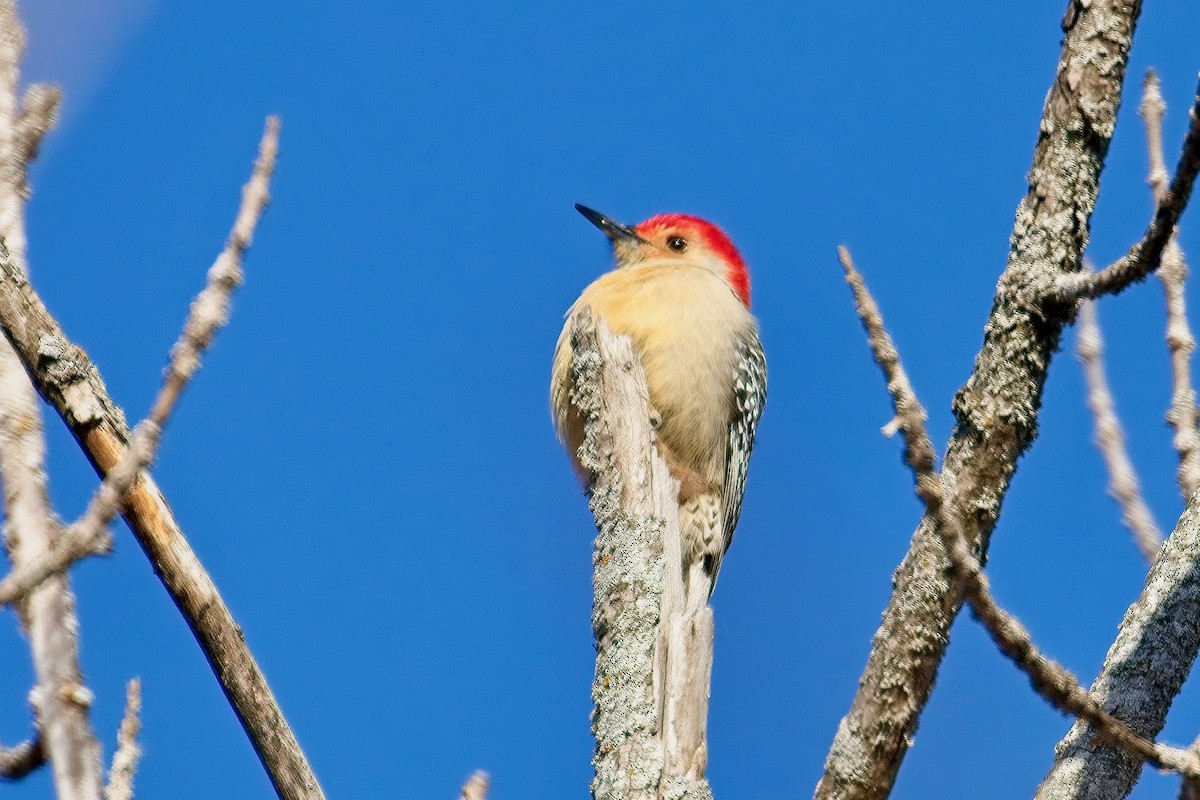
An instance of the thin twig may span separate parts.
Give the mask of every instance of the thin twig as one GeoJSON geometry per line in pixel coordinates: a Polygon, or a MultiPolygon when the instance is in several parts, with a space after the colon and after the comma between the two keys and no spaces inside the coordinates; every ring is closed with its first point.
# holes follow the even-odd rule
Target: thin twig
{"type": "Polygon", "coordinates": [[[0,779],[12,781],[22,779],[45,764],[45,755],[40,738],[35,737],[12,747],[6,747],[0,746],[0,779]]]}
{"type": "Polygon", "coordinates": [[[1200,778],[1200,759],[1187,751],[1156,744],[1142,738],[1109,713],[1081,687],[1073,675],[1039,651],[1024,626],[996,603],[991,595],[985,575],[965,539],[955,511],[944,501],[941,477],[933,470],[933,447],[926,430],[924,410],[909,383],[877,307],[845,248],[839,248],[839,254],[875,359],[885,375],[901,432],[906,442],[905,459],[914,474],[917,492],[938,522],[937,527],[945,545],[951,566],[966,590],[967,601],[999,649],[1029,676],[1036,691],[1058,708],[1095,724],[1110,741],[1156,766],[1200,778]]]}
{"type": "MultiPolygon", "coordinates": [[[[324,798],[323,792],[247,643],[208,573],[192,550],[163,494],[149,474],[143,471],[129,491],[122,514],[196,638],[280,796],[286,800],[324,798]]],[[[69,340],[24,276],[0,263],[0,323],[44,399],[62,416],[100,476],[108,476],[117,466],[133,437],[122,412],[110,397],[97,368],[84,351],[69,340]]],[[[246,215],[240,212],[228,250],[236,256],[249,240],[244,234],[246,215]]]]}
{"type": "MultiPolygon", "coordinates": [[[[57,576],[26,597],[20,611],[28,633],[36,683],[29,696],[59,800],[99,800],[102,789],[100,749],[89,718],[92,693],[86,688],[79,661],[78,642],[79,625],[67,576],[57,576]]],[[[0,342],[0,473],[3,481],[6,524],[4,537],[14,571],[37,562],[52,549],[60,530],[49,500],[42,412],[30,380],[11,344],[0,342]]],[[[53,90],[40,89],[27,94],[24,108],[19,101],[20,68],[26,37],[13,0],[0,0],[0,239],[8,244],[15,267],[24,274],[26,262],[25,208],[30,192],[28,181],[29,160],[56,119],[57,95],[53,90]]]]}
{"type": "MultiPolygon", "coordinates": [[[[887,381],[887,388],[895,406],[896,417],[885,427],[905,431],[905,461],[923,475],[934,471],[936,457],[932,443],[927,436],[917,437],[907,432],[915,427],[923,432],[927,414],[910,388],[909,381],[890,336],[886,331],[879,308],[866,286],[862,275],[858,271],[847,248],[839,245],[837,252],[846,280],[852,291],[856,310],[868,334],[868,341],[875,359],[883,370],[887,381]]],[[[937,498],[940,505],[940,490],[937,498]]]]}
{"type": "Polygon", "coordinates": [[[1094,298],[1104,294],[1116,294],[1133,284],[1142,280],[1159,267],[1162,255],[1189,200],[1197,173],[1200,169],[1200,87],[1198,87],[1191,111],[1189,127],[1185,137],[1175,174],[1165,192],[1159,196],[1154,215],[1142,239],[1122,258],[1097,273],[1076,272],[1060,275],[1050,295],[1059,302],[1068,302],[1084,298],[1094,298]]]}
{"type": "Polygon", "coordinates": [[[1083,364],[1088,393],[1087,401],[1095,422],[1095,442],[1105,461],[1109,475],[1109,492],[1121,508],[1122,520],[1131,533],[1136,544],[1148,561],[1152,562],[1164,538],[1143,496],[1138,478],[1126,448],[1124,434],[1107,380],[1103,358],[1104,343],[1098,320],[1095,300],[1085,300],[1080,304],[1076,349],[1078,357],[1083,364]]]}
{"type": "Polygon", "coordinates": [[[104,550],[104,535],[107,527],[120,511],[123,499],[141,472],[151,464],[159,446],[162,430],[186,386],[200,365],[200,357],[211,344],[216,332],[228,322],[230,296],[243,280],[241,260],[252,239],[253,231],[269,199],[269,183],[278,152],[279,119],[271,116],[267,123],[252,176],[244,189],[241,207],[225,248],[209,270],[206,286],[193,302],[181,336],[172,349],[163,384],[146,419],[135,429],[131,442],[92,498],[84,514],[45,558],[0,581],[0,605],[12,602],[50,575],[65,568],[78,559],[104,550]]]}
{"type": "Polygon", "coordinates": [[[460,795],[460,800],[486,800],[490,786],[490,779],[487,772],[479,770],[473,773],[461,790],[460,795]]]}
{"type": "Polygon", "coordinates": [[[114,754],[108,782],[105,788],[105,800],[131,800],[133,793],[133,781],[141,751],[137,741],[141,725],[139,717],[141,706],[141,687],[139,679],[133,678],[127,685],[126,709],[118,733],[118,747],[114,754]]]}
{"type": "MultiPolygon", "coordinates": [[[[1179,455],[1178,480],[1185,501],[1200,487],[1200,421],[1197,414],[1196,393],[1192,384],[1190,361],[1196,343],[1187,318],[1185,286],[1189,271],[1178,241],[1177,232],[1173,231],[1164,249],[1158,274],[1164,289],[1167,317],[1167,341],[1169,346],[1172,376],[1172,398],[1167,420],[1174,430],[1173,445],[1179,455]]],[[[1151,68],[1145,75],[1143,99],[1139,109],[1146,128],[1149,169],[1148,183],[1152,188],[1155,205],[1161,204],[1168,190],[1168,176],[1163,155],[1162,124],[1166,109],[1157,75],[1151,68]]]]}
{"type": "Polygon", "coordinates": [[[211,343],[216,333],[228,320],[230,299],[233,292],[243,281],[242,258],[252,242],[254,230],[269,201],[269,186],[277,158],[280,124],[279,117],[271,116],[267,120],[257,159],[250,179],[243,189],[241,206],[225,247],[208,272],[208,284],[193,303],[181,337],[173,347],[163,386],[147,418],[160,426],[165,422],[181,393],[199,366],[201,355],[211,343]]]}
{"type": "Polygon", "coordinates": [[[60,532],[46,551],[38,558],[13,569],[0,583],[0,607],[20,600],[50,577],[63,571],[80,559],[90,555],[105,554],[111,549],[111,538],[107,527],[112,518],[119,512],[121,500],[138,475],[143,466],[150,464],[160,436],[160,428],[143,423],[136,432],[121,461],[101,484],[80,521],[60,532]]]}
{"type": "Polygon", "coordinates": [[[1162,132],[1162,124],[1167,109],[1161,91],[1161,83],[1155,71],[1151,68],[1146,71],[1143,82],[1143,98],[1139,106],[1139,113],[1142,117],[1146,131],[1149,168],[1147,183],[1152,187],[1152,195],[1156,206],[1161,204],[1166,195],[1170,178],[1166,168],[1162,132]]]}

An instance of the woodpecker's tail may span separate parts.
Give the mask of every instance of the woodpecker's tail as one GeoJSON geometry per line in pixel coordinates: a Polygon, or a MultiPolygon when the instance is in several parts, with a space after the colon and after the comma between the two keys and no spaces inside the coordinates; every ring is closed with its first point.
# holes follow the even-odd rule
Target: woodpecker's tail
{"type": "Polygon", "coordinates": [[[713,590],[725,547],[724,518],[722,512],[721,495],[713,493],[701,493],[681,502],[679,511],[685,590],[689,606],[694,605],[693,598],[700,607],[706,604],[713,590]]]}

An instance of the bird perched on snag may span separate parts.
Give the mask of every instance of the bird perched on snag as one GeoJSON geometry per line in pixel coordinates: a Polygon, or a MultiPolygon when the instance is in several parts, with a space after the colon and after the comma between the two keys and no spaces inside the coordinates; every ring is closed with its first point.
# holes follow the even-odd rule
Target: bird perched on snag
{"type": "Polygon", "coordinates": [[[709,582],[702,597],[709,597],[740,516],[749,460],[766,397],[766,364],[756,321],[750,311],[750,282],[745,263],[729,237],[717,225],[687,214],[662,214],[630,227],[577,203],[576,208],[612,241],[617,268],[590,284],[567,312],[567,323],[557,342],[552,371],[551,408],[557,431],[581,477],[585,475],[576,455],[583,440],[583,421],[571,402],[571,319],[585,307],[606,321],[613,333],[630,337],[645,371],[653,416],[659,421],[656,444],[674,477],[680,482],[679,511],[685,577],[690,564],[700,563],[709,582]]]}

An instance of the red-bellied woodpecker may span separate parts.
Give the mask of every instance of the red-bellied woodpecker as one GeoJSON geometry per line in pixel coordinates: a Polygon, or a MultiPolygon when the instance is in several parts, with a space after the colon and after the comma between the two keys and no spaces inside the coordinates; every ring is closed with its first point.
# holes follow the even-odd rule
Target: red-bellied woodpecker
{"type": "Polygon", "coordinates": [[[680,214],[661,214],[630,228],[577,203],[576,208],[612,240],[617,267],[589,285],[567,313],[568,321],[558,341],[553,364],[551,391],[552,414],[560,437],[582,475],[576,454],[583,439],[582,421],[570,401],[570,317],[585,307],[606,320],[613,333],[630,337],[644,367],[651,405],[659,420],[657,444],[674,477],[680,481],[679,510],[685,576],[690,563],[701,563],[712,587],[739,518],[750,456],[766,397],[766,364],[756,322],[749,310],[749,277],[742,257],[723,230],[701,218],[680,214]]]}

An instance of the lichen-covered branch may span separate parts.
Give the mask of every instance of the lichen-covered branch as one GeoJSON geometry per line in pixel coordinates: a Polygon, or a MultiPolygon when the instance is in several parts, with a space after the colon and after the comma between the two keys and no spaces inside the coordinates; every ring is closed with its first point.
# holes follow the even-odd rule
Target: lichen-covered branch
{"type": "Polygon", "coordinates": [[[1103,340],[1094,299],[1080,303],[1076,347],[1077,354],[1084,367],[1085,381],[1088,388],[1088,404],[1094,419],[1096,431],[1095,440],[1109,472],[1109,492],[1117,501],[1122,513],[1122,520],[1132,534],[1136,544],[1148,561],[1153,561],[1163,537],[1143,497],[1139,481],[1125,446],[1124,433],[1115,409],[1115,405],[1107,379],[1103,359],[1103,340]]]}
{"type": "MultiPolygon", "coordinates": [[[[1161,730],[1168,710],[1189,673],[1200,648],[1200,504],[1194,495],[1151,569],[1140,597],[1128,609],[1101,671],[1090,690],[1091,696],[1142,738],[1153,740],[1161,730]]],[[[1143,760],[1099,737],[1092,722],[1078,721],[1057,748],[1054,765],[1035,796],[1039,800],[1114,800],[1125,797],[1132,789],[1141,770],[1143,760]]]]}
{"type": "Polygon", "coordinates": [[[593,625],[597,646],[593,724],[596,741],[592,795],[597,800],[711,800],[712,794],[703,776],[705,754],[673,752],[661,721],[671,695],[671,654],[664,649],[660,626],[672,622],[664,616],[664,595],[683,597],[681,559],[667,560],[665,540],[674,537],[674,553],[678,554],[677,484],[653,445],[644,373],[628,339],[614,336],[601,321],[593,324],[589,311],[578,313],[572,323],[572,401],[584,420],[586,435],[579,452],[580,462],[592,476],[590,504],[599,529],[594,550],[594,588],[593,625]],[[685,763],[684,773],[672,773],[672,764],[685,763]]]}
{"type": "MultiPolygon", "coordinates": [[[[1026,196],[1018,206],[1006,268],[1001,277],[972,374],[953,402],[957,423],[946,452],[942,478],[947,503],[956,511],[971,547],[982,559],[1019,457],[1034,439],[1045,376],[1072,308],[1048,309],[1044,301],[1062,275],[1079,269],[1098,190],[1100,174],[1112,135],[1134,26],[1142,4],[1123,0],[1071,1],[1064,23],[1065,33],[1057,73],[1044,108],[1026,196]]],[[[894,588],[851,708],[839,725],[816,794],[817,798],[886,798],[914,734],[947,645],[951,623],[961,604],[962,589],[950,583],[946,555],[932,516],[926,513],[894,578],[894,588]]]]}
{"type": "MultiPolygon", "coordinates": [[[[150,476],[142,472],[133,483],[121,512],[200,645],[280,796],[286,800],[314,800],[325,797],[315,776],[245,640],[213,582],[187,542],[166,500],[150,476]]],[[[61,415],[101,477],[117,468],[133,437],[122,412],[110,398],[94,362],[68,338],[22,274],[0,264],[0,322],[43,398],[61,415]]],[[[242,207],[227,244],[217,263],[240,260],[265,199],[265,181],[271,170],[262,166],[273,161],[273,123],[269,122],[254,175],[244,191],[242,207]],[[262,182],[262,192],[251,188],[262,182]]]]}
{"type": "Polygon", "coordinates": [[[1029,676],[1035,689],[1059,709],[1088,720],[1102,730],[1107,740],[1156,766],[1169,769],[1200,778],[1200,760],[1192,752],[1155,744],[1136,734],[1098,704],[1066,669],[1041,653],[1022,624],[1000,606],[992,596],[982,568],[962,534],[962,527],[952,509],[945,504],[941,477],[934,471],[934,451],[925,426],[926,415],[910,384],[876,304],[845,248],[839,248],[839,254],[874,356],[885,376],[896,413],[896,425],[905,438],[905,460],[914,473],[916,489],[936,523],[951,565],[966,594],[967,601],[999,649],[1029,676]]]}
{"type": "Polygon", "coordinates": [[[1174,177],[1165,191],[1158,194],[1155,213],[1142,239],[1122,258],[1097,273],[1075,273],[1061,276],[1050,295],[1061,302],[1087,297],[1094,298],[1104,294],[1115,294],[1142,280],[1159,267],[1163,253],[1174,234],[1175,227],[1190,198],[1195,179],[1200,169],[1200,86],[1198,88],[1190,114],[1190,122],[1174,177]]]}
{"type": "MultiPolygon", "coordinates": [[[[1187,270],[1172,229],[1162,250],[1160,273],[1167,299],[1168,341],[1171,352],[1173,391],[1168,419],[1175,430],[1174,444],[1180,456],[1179,482],[1188,506],[1155,562],[1140,598],[1129,609],[1090,693],[1142,737],[1153,739],[1162,728],[1169,708],[1192,667],[1200,647],[1200,627],[1195,623],[1200,594],[1200,583],[1195,577],[1200,559],[1200,519],[1195,492],[1200,474],[1200,442],[1196,428],[1195,392],[1192,388],[1189,363],[1194,341],[1186,319],[1184,286],[1187,270]]],[[[1141,772],[1141,763],[1126,751],[1108,746],[1092,724],[1080,720],[1056,748],[1055,764],[1037,792],[1037,800],[1112,800],[1128,795],[1141,772]]],[[[1148,72],[1141,111],[1147,131],[1151,183],[1159,211],[1171,200],[1162,152],[1161,122],[1165,109],[1155,74],[1148,72]]],[[[1193,107],[1184,159],[1197,148],[1198,113],[1193,107]]],[[[1194,797],[1200,782],[1193,776],[1185,778],[1180,797],[1194,797]]],[[[1200,757],[1200,739],[1188,751],[1192,758],[1200,757]]]]}

